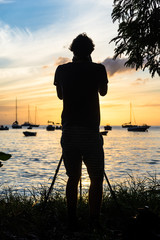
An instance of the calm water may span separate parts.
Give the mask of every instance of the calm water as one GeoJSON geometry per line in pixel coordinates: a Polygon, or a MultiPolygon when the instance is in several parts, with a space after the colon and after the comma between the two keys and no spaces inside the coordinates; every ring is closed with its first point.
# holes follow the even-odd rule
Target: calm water
{"type": "MultiPolygon", "coordinates": [[[[0,183],[1,189],[9,186],[20,191],[24,189],[30,189],[33,187],[40,187],[41,185],[50,186],[54,174],[61,155],[61,148],[60,144],[61,130],[57,130],[52,132],[47,132],[44,125],[39,128],[30,130],[33,131],[37,131],[37,137],[25,137],[23,134],[24,129],[11,129],[8,131],[0,131],[0,151],[6,152],[12,154],[12,158],[5,162],[2,168],[0,168],[0,183]]],[[[143,177],[149,174],[154,175],[156,174],[158,179],[160,179],[160,127],[151,127],[148,132],[128,132],[127,130],[120,127],[113,127],[112,131],[109,131],[107,136],[103,136],[104,140],[105,164],[106,173],[111,183],[114,184],[120,181],[124,181],[128,178],[128,174],[131,174],[136,177],[143,177]]],[[[63,164],[62,164],[56,180],[55,188],[59,188],[63,190],[67,179],[63,164]]],[[[83,166],[82,180],[83,190],[88,189],[89,181],[85,166],[83,166]]],[[[106,184],[104,180],[104,185],[106,184]]]]}

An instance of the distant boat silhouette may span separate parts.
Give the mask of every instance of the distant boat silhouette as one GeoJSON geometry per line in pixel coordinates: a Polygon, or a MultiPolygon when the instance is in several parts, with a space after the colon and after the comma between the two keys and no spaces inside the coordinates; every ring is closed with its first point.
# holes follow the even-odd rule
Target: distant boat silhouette
{"type": "MultiPolygon", "coordinates": [[[[146,124],[141,125],[133,124],[132,123],[132,113],[133,115],[132,109],[132,105],[130,102],[130,122],[126,123],[125,122],[122,126],[123,128],[127,128],[128,131],[140,132],[144,132],[149,128],[151,127],[146,124]]],[[[135,122],[135,119],[134,120],[135,122]]]]}
{"type": "Polygon", "coordinates": [[[46,127],[46,130],[49,131],[53,131],[57,128],[54,126],[54,122],[50,121],[47,122],[50,123],[52,123],[52,125],[50,124],[46,127]]]}
{"type": "Polygon", "coordinates": [[[32,124],[29,126],[34,127],[40,127],[38,126],[40,125],[36,124],[37,116],[37,107],[35,107],[35,124],[32,124]]]}
{"type": "Polygon", "coordinates": [[[24,131],[23,133],[26,137],[31,136],[36,136],[37,134],[37,132],[24,131]]]}
{"type": "Polygon", "coordinates": [[[134,125],[132,125],[132,104],[130,102],[130,121],[127,123],[122,124],[122,128],[127,128],[132,126],[136,126],[134,125]]]}
{"type": "Polygon", "coordinates": [[[24,122],[25,123],[20,126],[33,127],[38,127],[40,126],[36,124],[36,118],[37,112],[37,108],[35,108],[35,124],[31,123],[30,122],[30,113],[29,104],[28,107],[28,121],[24,122]]]}
{"type": "Polygon", "coordinates": [[[58,130],[62,130],[62,125],[60,123],[56,123],[55,125],[55,129],[58,130]]]}
{"type": "Polygon", "coordinates": [[[107,130],[112,130],[112,127],[108,124],[104,126],[104,129],[107,130]]]}
{"type": "Polygon", "coordinates": [[[128,127],[128,131],[140,132],[144,132],[149,128],[151,127],[146,124],[143,125],[138,125],[130,126],[128,127]]]}
{"type": "Polygon", "coordinates": [[[1,125],[0,126],[0,130],[9,130],[9,127],[1,125]]]}
{"type": "Polygon", "coordinates": [[[14,123],[13,121],[12,128],[14,129],[18,129],[22,128],[21,124],[20,126],[17,120],[17,97],[16,99],[16,119],[14,123]]]}

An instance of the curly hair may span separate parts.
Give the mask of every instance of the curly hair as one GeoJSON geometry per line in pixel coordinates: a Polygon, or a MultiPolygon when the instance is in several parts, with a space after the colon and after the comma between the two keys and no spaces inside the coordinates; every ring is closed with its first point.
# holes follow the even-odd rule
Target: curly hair
{"type": "Polygon", "coordinates": [[[81,33],[83,34],[79,34],[72,42],[69,48],[74,54],[74,55],[83,57],[86,56],[90,55],[94,49],[95,46],[91,38],[90,38],[85,34],[87,33],[81,33]]]}

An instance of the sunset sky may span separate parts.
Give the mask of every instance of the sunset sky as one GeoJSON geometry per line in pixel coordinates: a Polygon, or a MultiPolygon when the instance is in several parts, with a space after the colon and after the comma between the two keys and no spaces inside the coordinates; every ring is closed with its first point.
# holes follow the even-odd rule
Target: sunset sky
{"type": "Polygon", "coordinates": [[[88,36],[92,38],[95,45],[95,50],[92,55],[93,61],[105,64],[108,73],[109,83],[108,95],[104,97],[100,97],[101,111],[101,124],[119,125],[129,121],[129,108],[130,102],[132,102],[136,123],[141,124],[146,123],[150,125],[160,125],[160,79],[156,74],[153,79],[147,71],[136,70],[124,67],[125,58],[123,58],[113,61],[114,47],[113,43],[109,44],[110,40],[117,35],[117,24],[112,22],[111,16],[113,0],[76,0],[72,1],[68,0],[40,0],[36,1],[26,0],[0,0],[0,90],[0,125],[12,124],[15,119],[15,100],[18,99],[18,120],[20,124],[28,120],[28,104],[30,111],[30,120],[34,122],[35,107],[37,107],[37,120],[39,124],[47,124],[48,120],[60,123],[62,107],[62,102],[56,97],[56,90],[53,84],[55,70],[58,65],[72,60],[72,54],[68,49],[73,39],[80,33],[86,32],[88,36]]]}

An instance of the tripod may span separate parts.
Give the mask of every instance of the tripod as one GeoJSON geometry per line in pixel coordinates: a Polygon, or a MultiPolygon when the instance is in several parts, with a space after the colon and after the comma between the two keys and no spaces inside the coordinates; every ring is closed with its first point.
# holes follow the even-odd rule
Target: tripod
{"type": "MultiPolygon", "coordinates": [[[[45,198],[45,204],[46,204],[49,198],[50,193],[51,194],[56,178],[61,165],[63,159],[63,155],[62,155],[57,166],[52,182],[50,186],[47,194],[45,198]]],[[[115,192],[114,192],[107,176],[104,170],[104,176],[106,180],[109,187],[109,188],[111,195],[115,201],[116,205],[118,206],[117,198],[116,197],[115,192]]],[[[82,181],[80,177],[80,198],[82,198],[82,181]]]]}

